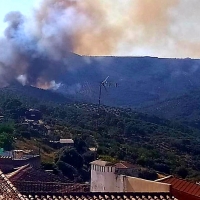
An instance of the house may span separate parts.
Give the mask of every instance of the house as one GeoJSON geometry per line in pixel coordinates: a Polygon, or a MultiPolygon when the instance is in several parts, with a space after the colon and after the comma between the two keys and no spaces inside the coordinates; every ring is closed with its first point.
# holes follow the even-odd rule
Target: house
{"type": "MultiPolygon", "coordinates": [[[[28,187],[24,187],[30,189],[26,192],[20,192],[10,180],[0,171],[0,199],[5,200],[11,199],[16,200],[53,200],[51,199],[58,200],[107,200],[111,199],[116,200],[114,199],[125,200],[147,200],[145,199],[152,200],[179,200],[175,198],[168,192],[163,193],[161,192],[147,192],[149,193],[141,192],[133,192],[127,193],[123,192],[119,193],[109,192],[103,193],[105,192],[95,192],[97,193],[86,191],[78,192],[72,189],[76,188],[75,184],[71,186],[71,190],[70,192],[65,190],[59,190],[56,192],[50,190],[49,192],[45,192],[43,191],[39,192],[35,192],[28,187]]],[[[62,185],[62,183],[56,183],[58,184],[53,187],[59,189],[59,185],[62,185]]],[[[48,185],[48,189],[52,188],[53,189],[52,185],[48,185]]],[[[37,183],[35,183],[33,188],[37,188],[37,183]]],[[[22,170],[26,170],[26,165],[22,170]]],[[[44,188],[44,185],[41,187],[39,188],[44,188]]]]}
{"type": "Polygon", "coordinates": [[[62,191],[67,192],[89,192],[89,186],[88,184],[84,184],[74,183],[71,181],[66,177],[61,174],[55,174],[48,172],[41,168],[36,168],[30,165],[26,165],[21,167],[10,173],[6,174],[6,175],[19,192],[25,194],[30,192],[35,193],[42,193],[40,192],[47,193],[58,193],[62,191]]]}
{"type": "Polygon", "coordinates": [[[74,142],[73,139],[60,139],[60,141],[59,141],[62,147],[67,146],[74,146],[74,142]]]}
{"type": "Polygon", "coordinates": [[[141,167],[139,167],[136,165],[131,164],[125,161],[120,161],[122,162],[115,163],[115,173],[123,175],[138,177],[141,167]]]}
{"type": "Polygon", "coordinates": [[[14,150],[10,151],[6,151],[1,153],[0,158],[0,170],[2,170],[4,172],[9,172],[13,170],[14,168],[24,166],[22,165],[30,164],[30,165],[35,167],[39,167],[41,163],[40,156],[38,155],[32,154],[32,151],[17,150],[14,150]]]}
{"type": "Polygon", "coordinates": [[[52,147],[57,148],[69,147],[73,147],[74,145],[74,140],[72,139],[59,139],[61,140],[53,141],[49,141],[49,143],[52,147]]]}
{"type": "MultiPolygon", "coordinates": [[[[40,200],[44,199],[49,200],[90,200],[156,200],[179,200],[172,196],[169,189],[170,188],[169,184],[161,183],[152,181],[148,181],[132,177],[128,177],[121,175],[116,174],[116,176],[122,176],[121,180],[126,180],[123,187],[126,188],[124,191],[103,191],[93,192],[89,191],[85,185],[74,183],[63,183],[66,181],[64,180],[57,179],[55,175],[50,175],[49,173],[45,172],[40,169],[36,169],[29,165],[26,165],[5,176],[0,170],[0,199],[27,200],[40,200]],[[50,182],[56,180],[58,182],[50,182]]],[[[93,167],[103,172],[109,170],[108,172],[113,172],[114,169],[113,164],[105,161],[98,161],[100,160],[92,162],[93,167]]],[[[116,184],[112,180],[106,179],[112,184],[116,184]]],[[[99,180],[100,183],[103,179],[99,180]]]]}
{"type": "Polygon", "coordinates": [[[123,174],[125,174],[133,170],[134,170],[133,165],[126,163],[113,163],[105,161],[100,160],[96,160],[96,161],[91,162],[91,180],[90,191],[93,192],[129,192],[133,191],[138,192],[169,192],[170,190],[170,184],[160,183],[154,181],[150,181],[135,177],[128,176],[123,174]]]}

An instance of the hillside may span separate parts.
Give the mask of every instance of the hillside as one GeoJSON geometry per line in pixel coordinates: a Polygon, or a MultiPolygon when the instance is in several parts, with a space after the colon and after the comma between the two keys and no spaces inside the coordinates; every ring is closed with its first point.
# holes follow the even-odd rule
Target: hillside
{"type": "MultiPolygon", "coordinates": [[[[132,107],[142,107],[153,104],[185,94],[200,87],[200,62],[196,59],[178,59],[146,57],[95,57],[81,56],[73,54],[69,54],[67,58],[59,62],[51,63],[47,60],[39,60],[36,63],[32,62],[33,68],[38,65],[37,69],[41,69],[39,74],[43,74],[47,65],[51,65],[56,66],[57,71],[51,74],[51,79],[60,86],[57,92],[61,92],[69,98],[78,101],[79,99],[92,103],[98,103],[99,83],[109,76],[108,80],[112,85],[108,84],[107,91],[102,90],[102,103],[109,106],[132,107]],[[116,82],[118,87],[114,87],[116,82]]],[[[32,95],[28,90],[28,86],[23,89],[30,95],[32,95]]]]}
{"type": "MultiPolygon", "coordinates": [[[[132,163],[141,165],[150,169],[166,173],[178,174],[183,169],[187,172],[186,177],[192,179],[199,180],[199,172],[200,168],[199,158],[200,152],[199,137],[200,133],[199,131],[182,125],[158,118],[131,111],[130,109],[123,109],[105,106],[101,107],[99,115],[97,115],[97,106],[93,104],[70,103],[66,104],[56,103],[56,101],[48,101],[42,102],[38,99],[27,96],[19,92],[16,97],[7,95],[5,87],[4,91],[6,95],[2,92],[0,101],[1,111],[4,116],[3,125],[8,124],[14,128],[13,134],[9,129],[3,129],[7,138],[12,133],[12,138],[16,138],[15,141],[9,148],[13,145],[19,148],[31,148],[37,151],[39,145],[41,148],[42,158],[45,163],[54,162],[55,157],[57,150],[49,144],[49,140],[53,140],[61,138],[71,137],[76,140],[76,145],[77,150],[72,153],[79,159],[84,160],[81,171],[73,167],[69,164],[64,167],[77,173],[81,172],[81,174],[87,177],[88,163],[95,155],[87,149],[91,147],[97,147],[98,156],[122,160],[126,160],[132,163]],[[24,112],[31,107],[32,108],[39,109],[42,113],[42,125],[40,121],[27,129],[24,123],[24,112]],[[49,127],[50,132],[40,128],[44,126],[49,127]],[[29,103],[27,106],[27,100],[29,103]]],[[[63,166],[63,162],[59,162],[58,156],[55,161],[59,163],[58,167],[63,166]]],[[[52,93],[52,99],[55,95],[52,93]]],[[[68,155],[69,151],[64,154],[68,155]]]]}
{"type": "Polygon", "coordinates": [[[22,98],[20,97],[24,96],[24,101],[27,100],[27,103],[31,103],[30,99],[33,99],[42,102],[48,102],[65,103],[69,103],[74,101],[74,99],[72,96],[68,95],[64,95],[55,91],[51,90],[45,90],[29,86],[23,86],[20,84],[16,82],[14,82],[14,83],[6,87],[2,88],[0,88],[0,94],[1,98],[3,98],[9,96],[15,98],[22,98]]]}
{"type": "Polygon", "coordinates": [[[197,128],[200,128],[200,92],[198,89],[187,94],[178,97],[163,101],[159,103],[139,109],[139,111],[151,114],[152,115],[159,116],[159,117],[171,120],[175,120],[188,125],[193,126],[197,128]]]}
{"type": "Polygon", "coordinates": [[[59,91],[72,95],[76,98],[83,97],[89,102],[98,103],[99,83],[109,76],[108,82],[109,81],[113,83],[117,82],[119,87],[108,87],[108,93],[103,89],[102,96],[102,102],[107,105],[114,106],[139,107],[162,101],[167,99],[176,97],[198,88],[200,87],[200,64],[199,60],[193,59],[179,59],[144,57],[92,57],[73,55],[73,54],[65,60],[64,66],[66,66],[66,72],[63,72],[62,74],[56,82],[60,82],[63,84],[59,91]]]}

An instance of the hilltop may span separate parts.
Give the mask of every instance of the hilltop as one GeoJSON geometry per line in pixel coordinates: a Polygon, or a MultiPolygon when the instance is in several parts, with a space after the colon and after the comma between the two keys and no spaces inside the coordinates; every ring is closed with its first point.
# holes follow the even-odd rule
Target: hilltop
{"type": "Polygon", "coordinates": [[[161,101],[179,96],[200,87],[200,61],[196,59],[180,59],[166,58],[144,57],[120,57],[108,56],[104,57],[102,56],[98,57],[80,56],[73,54],[67,58],[64,65],[66,66],[66,72],[62,74],[62,75],[58,81],[64,85],[58,90],[64,93],[70,94],[75,97],[81,97],[89,102],[98,103],[99,83],[109,76],[108,80],[112,83],[119,83],[117,88],[113,86],[107,88],[108,92],[103,89],[102,96],[102,102],[107,105],[125,107],[143,107],[146,105],[154,104],[161,101]]]}
{"type": "Polygon", "coordinates": [[[74,100],[72,96],[68,95],[64,95],[55,91],[51,90],[47,90],[41,89],[34,87],[25,85],[25,86],[22,85],[17,82],[13,82],[12,84],[6,87],[0,88],[0,96],[2,96],[2,98],[6,96],[9,96],[15,98],[22,98],[20,97],[24,96],[24,102],[26,99],[28,104],[29,103],[28,100],[33,99],[38,100],[41,102],[51,102],[62,103],[66,103],[73,102],[74,100]]]}

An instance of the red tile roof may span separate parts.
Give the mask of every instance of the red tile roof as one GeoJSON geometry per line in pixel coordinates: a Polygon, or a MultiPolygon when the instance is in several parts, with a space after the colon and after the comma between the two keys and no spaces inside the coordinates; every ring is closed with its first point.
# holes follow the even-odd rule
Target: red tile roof
{"type": "Polygon", "coordinates": [[[58,192],[68,191],[69,192],[78,192],[89,191],[90,188],[88,184],[77,184],[73,183],[68,179],[62,176],[55,175],[45,171],[41,169],[35,168],[29,165],[26,165],[13,172],[9,174],[6,175],[9,179],[18,190],[20,192],[41,192],[41,191],[49,193],[58,192]]]}
{"type": "Polygon", "coordinates": [[[35,168],[29,165],[25,165],[27,166],[22,167],[16,171],[8,175],[9,180],[14,183],[14,182],[19,181],[24,181],[41,182],[55,182],[68,183],[72,183],[69,179],[63,176],[60,176],[47,172],[44,170],[40,168],[35,168]]]}
{"type": "Polygon", "coordinates": [[[172,185],[172,189],[185,193],[189,194],[190,195],[195,196],[200,198],[200,185],[187,181],[182,179],[176,178],[172,176],[168,177],[167,177],[159,180],[159,182],[171,184],[172,185]]]}
{"type": "Polygon", "coordinates": [[[89,192],[90,190],[90,185],[88,184],[70,183],[49,182],[36,182],[22,181],[18,181],[14,183],[14,185],[18,190],[20,193],[24,194],[28,194],[32,193],[36,194],[40,193],[47,194],[52,195],[50,194],[65,193],[74,193],[85,192],[89,192]]]}
{"type": "Polygon", "coordinates": [[[134,168],[135,166],[127,162],[123,161],[122,162],[116,163],[115,166],[116,168],[121,169],[125,169],[134,168]]]}
{"type": "Polygon", "coordinates": [[[2,172],[1,170],[0,172],[0,199],[3,200],[3,199],[6,200],[10,199],[17,200],[23,200],[25,199],[20,197],[22,196],[18,191],[8,179],[2,172]]]}

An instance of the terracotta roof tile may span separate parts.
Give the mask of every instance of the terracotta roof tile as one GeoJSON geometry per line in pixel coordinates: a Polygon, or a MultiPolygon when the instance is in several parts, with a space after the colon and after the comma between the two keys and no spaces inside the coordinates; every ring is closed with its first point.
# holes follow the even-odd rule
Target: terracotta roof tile
{"type": "Polygon", "coordinates": [[[72,182],[70,180],[62,176],[59,176],[48,172],[40,168],[35,168],[31,166],[27,165],[18,170],[14,173],[10,174],[10,177],[8,174],[8,178],[9,178],[11,182],[21,181],[42,182],[55,182],[68,183],[72,182]]]}
{"type": "Polygon", "coordinates": [[[126,169],[133,168],[137,167],[137,166],[124,161],[117,163],[115,165],[116,168],[122,169],[126,169]]]}
{"type": "Polygon", "coordinates": [[[35,193],[33,194],[40,193],[50,194],[65,193],[73,193],[84,192],[88,192],[90,191],[90,187],[89,184],[70,183],[49,182],[33,182],[23,181],[19,181],[14,183],[15,187],[17,188],[19,192],[24,193],[35,193]]]}
{"type": "Polygon", "coordinates": [[[18,191],[8,179],[0,170],[0,199],[5,199],[3,200],[10,199],[23,200],[25,199],[20,197],[22,196],[18,191]]]}
{"type": "Polygon", "coordinates": [[[39,194],[32,194],[24,195],[24,197],[28,200],[52,200],[76,200],[109,200],[107,199],[114,200],[178,200],[170,195],[169,193],[86,193],[68,194],[70,193],[66,194],[49,195],[39,194]]]}
{"type": "Polygon", "coordinates": [[[176,178],[172,176],[162,179],[157,181],[161,182],[171,184],[173,189],[186,193],[192,195],[199,197],[200,197],[200,185],[187,181],[182,179],[176,178]]]}

